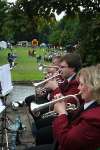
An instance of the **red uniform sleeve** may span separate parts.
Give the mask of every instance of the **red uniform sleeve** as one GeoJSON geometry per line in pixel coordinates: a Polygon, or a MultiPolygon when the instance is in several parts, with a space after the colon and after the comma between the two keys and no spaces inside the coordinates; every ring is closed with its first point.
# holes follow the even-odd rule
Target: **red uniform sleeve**
{"type": "MultiPolygon", "coordinates": [[[[86,149],[90,150],[89,147],[92,149],[91,145],[96,142],[97,144],[97,140],[99,144],[100,130],[100,129],[95,127],[96,126],[92,126],[89,120],[85,120],[84,118],[80,118],[77,122],[78,123],[73,123],[73,125],[71,125],[69,124],[67,116],[63,114],[64,115],[59,116],[54,120],[53,125],[53,129],[54,137],[58,142],[60,146],[60,149],[63,150],[67,150],[65,149],[71,150],[76,149],[74,150],[79,150],[83,149],[88,150],[86,149]]],[[[92,121],[93,123],[93,120],[92,121]]]]}

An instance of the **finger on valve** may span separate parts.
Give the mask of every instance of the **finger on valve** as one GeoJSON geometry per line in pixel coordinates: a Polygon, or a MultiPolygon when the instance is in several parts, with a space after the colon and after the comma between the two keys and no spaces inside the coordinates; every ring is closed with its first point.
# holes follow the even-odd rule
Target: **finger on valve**
{"type": "Polygon", "coordinates": [[[63,94],[59,93],[54,96],[54,100],[57,99],[61,98],[63,96],[61,95],[63,94]]]}
{"type": "Polygon", "coordinates": [[[63,114],[66,113],[66,107],[64,102],[57,102],[54,106],[54,111],[59,114],[63,114]]]}

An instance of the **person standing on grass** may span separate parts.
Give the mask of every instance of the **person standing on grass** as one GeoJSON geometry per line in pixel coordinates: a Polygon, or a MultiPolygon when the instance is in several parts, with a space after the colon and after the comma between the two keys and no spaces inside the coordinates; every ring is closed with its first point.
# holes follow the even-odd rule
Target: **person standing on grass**
{"type": "Polygon", "coordinates": [[[13,65],[13,63],[14,59],[12,54],[10,53],[8,53],[7,59],[10,65],[10,69],[12,69],[13,65]]]}

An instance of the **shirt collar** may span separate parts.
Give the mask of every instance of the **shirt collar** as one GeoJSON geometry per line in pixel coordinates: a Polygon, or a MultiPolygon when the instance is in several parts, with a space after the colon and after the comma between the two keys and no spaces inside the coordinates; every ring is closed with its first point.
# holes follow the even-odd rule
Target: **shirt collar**
{"type": "Polygon", "coordinates": [[[89,106],[95,102],[95,100],[93,100],[84,104],[84,110],[86,110],[89,106]]]}
{"type": "Polygon", "coordinates": [[[76,74],[75,72],[74,74],[69,77],[67,77],[69,78],[67,79],[69,83],[76,74]]]}

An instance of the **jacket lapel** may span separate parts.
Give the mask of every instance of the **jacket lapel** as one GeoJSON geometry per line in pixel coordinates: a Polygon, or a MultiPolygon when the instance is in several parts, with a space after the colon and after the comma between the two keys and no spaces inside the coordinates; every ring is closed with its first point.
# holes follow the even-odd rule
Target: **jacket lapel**
{"type": "Polygon", "coordinates": [[[88,108],[83,111],[87,111],[88,110],[96,107],[100,105],[95,101],[96,102],[92,103],[89,107],[86,107],[88,108]]]}

